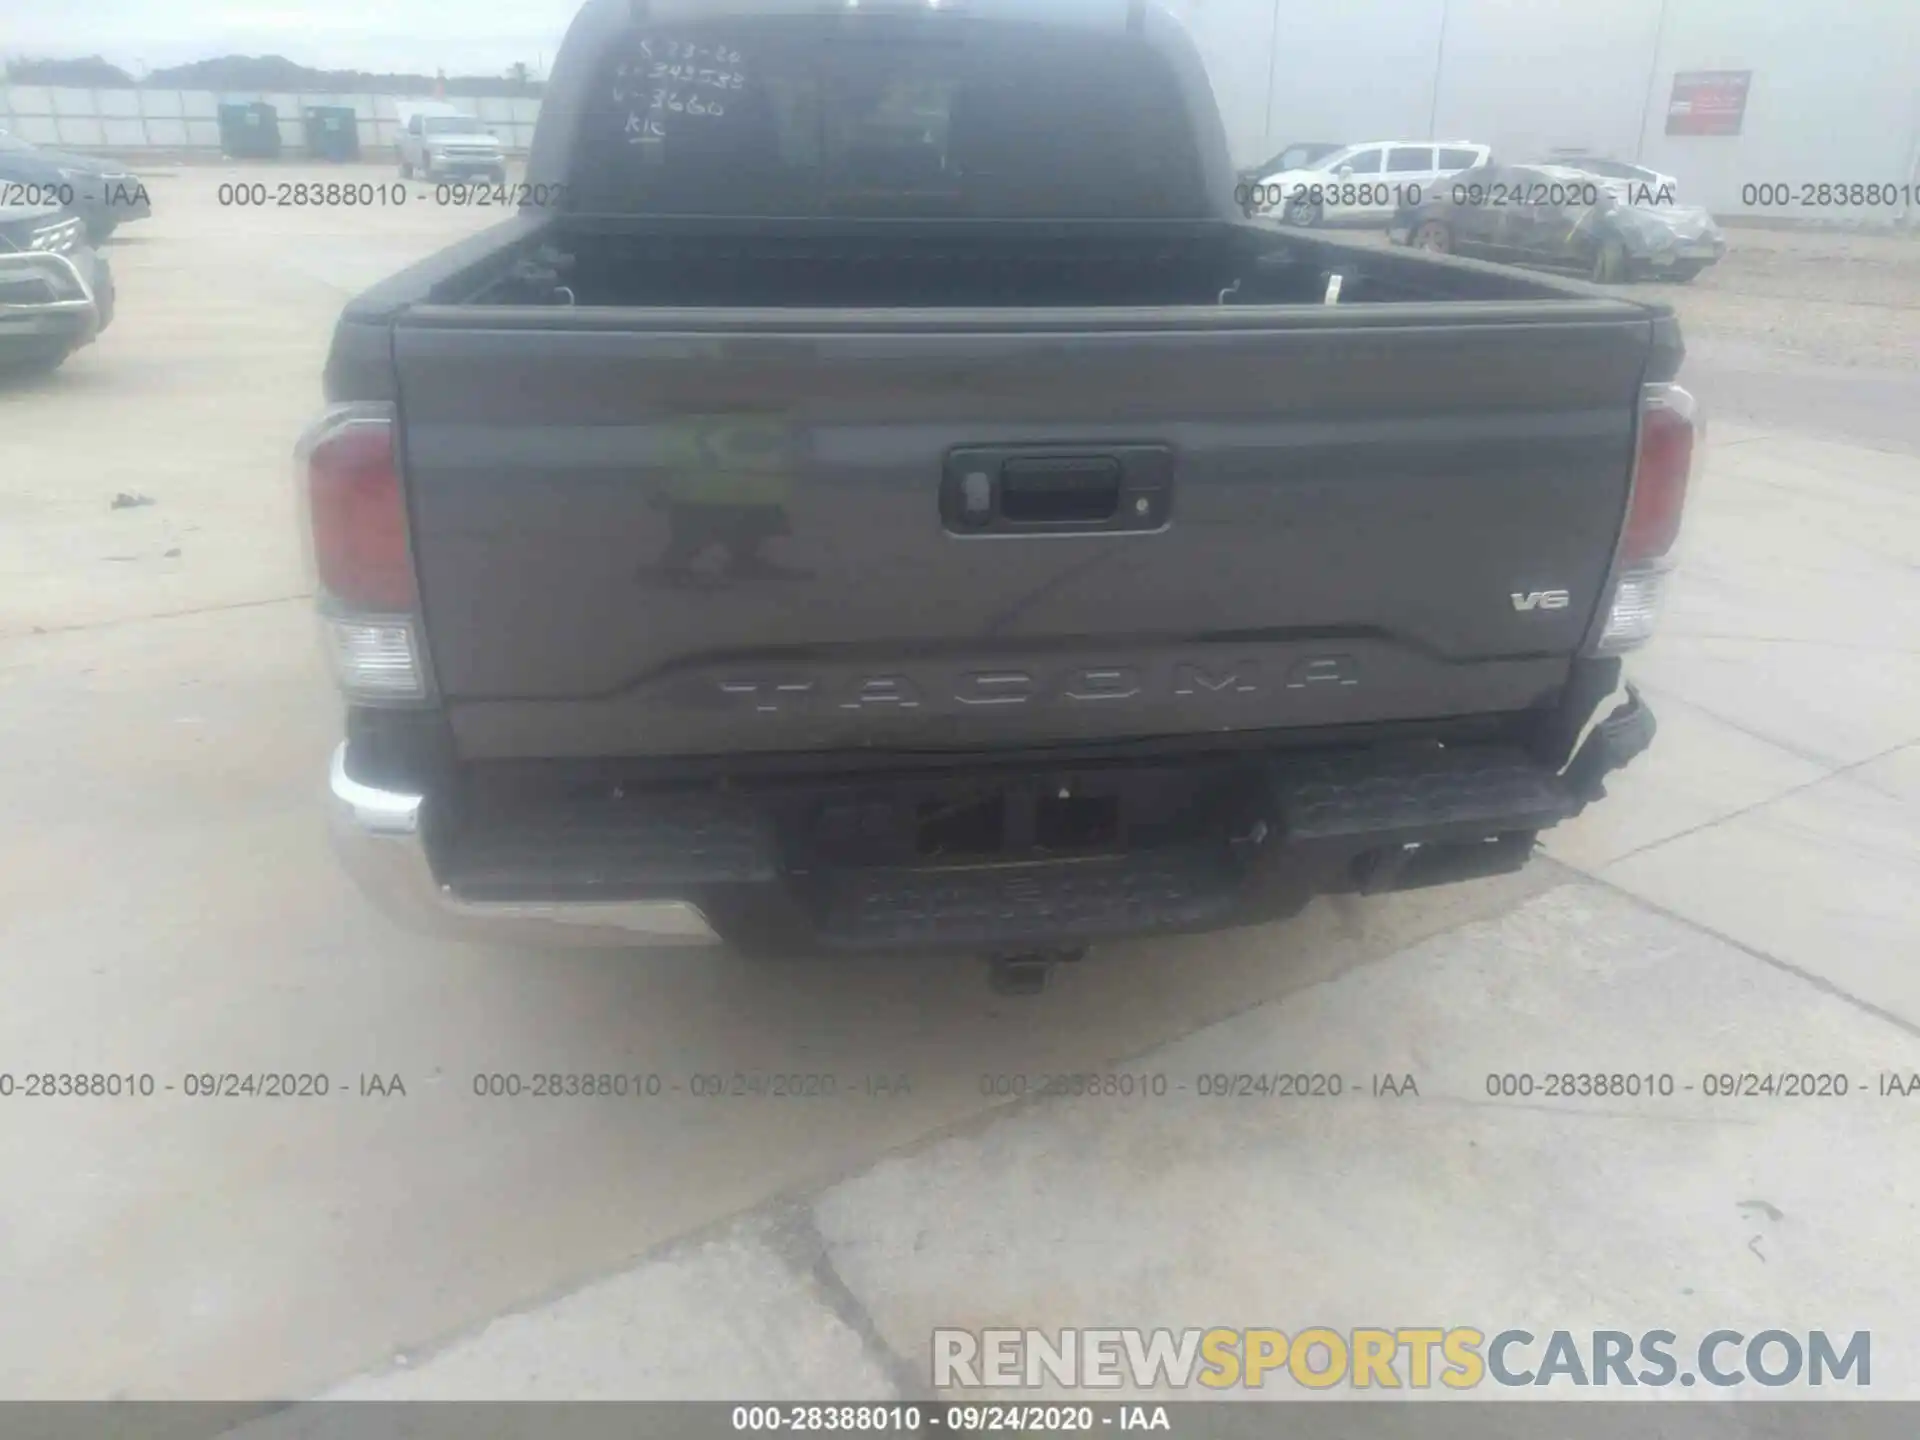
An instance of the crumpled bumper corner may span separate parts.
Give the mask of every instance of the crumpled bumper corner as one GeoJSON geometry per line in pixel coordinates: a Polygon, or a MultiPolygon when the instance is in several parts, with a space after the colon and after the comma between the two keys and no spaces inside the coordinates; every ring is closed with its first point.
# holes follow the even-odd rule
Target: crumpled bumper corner
{"type": "Polygon", "coordinates": [[[1656,717],[1634,686],[1626,685],[1626,698],[1588,734],[1564,772],[1564,780],[1583,804],[1605,797],[1605,777],[1629,764],[1649,747],[1657,730],[1656,717]]]}

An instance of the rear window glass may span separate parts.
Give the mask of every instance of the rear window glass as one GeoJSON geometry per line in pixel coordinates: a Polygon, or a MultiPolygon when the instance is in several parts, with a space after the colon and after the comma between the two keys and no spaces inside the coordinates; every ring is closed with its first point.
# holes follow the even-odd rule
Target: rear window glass
{"type": "Polygon", "coordinates": [[[584,111],[570,190],[577,209],[591,213],[762,216],[849,215],[948,215],[987,218],[1191,218],[1207,213],[1198,156],[1179,88],[1165,60],[1137,39],[947,17],[789,17],[637,29],[608,55],[584,111]]]}

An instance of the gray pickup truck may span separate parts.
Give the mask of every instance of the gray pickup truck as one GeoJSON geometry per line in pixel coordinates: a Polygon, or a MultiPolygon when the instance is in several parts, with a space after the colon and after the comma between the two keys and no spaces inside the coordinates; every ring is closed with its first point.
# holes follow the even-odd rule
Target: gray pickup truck
{"type": "Polygon", "coordinates": [[[711,0],[589,0],[557,59],[516,214],[353,299],[338,323],[324,380],[329,408],[300,442],[319,606],[347,716],[330,775],[336,836],[350,869],[397,910],[455,934],[804,952],[973,950],[1016,978],[1104,937],[1215,928],[1291,912],[1317,893],[1400,889],[1510,870],[1649,741],[1653,727],[1618,658],[1649,635],[1679,525],[1696,429],[1671,312],[1565,280],[1282,229],[1240,215],[1221,122],[1196,50],[1171,18],[1139,6],[711,0]]]}

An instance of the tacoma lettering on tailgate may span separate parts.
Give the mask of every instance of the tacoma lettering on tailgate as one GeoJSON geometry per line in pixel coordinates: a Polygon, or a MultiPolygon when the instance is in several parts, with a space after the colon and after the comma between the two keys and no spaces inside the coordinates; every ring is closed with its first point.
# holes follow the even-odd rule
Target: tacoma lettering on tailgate
{"type": "MultiPolygon", "coordinates": [[[[790,674],[777,678],[736,677],[717,682],[719,691],[735,706],[767,714],[814,708],[883,712],[912,711],[926,706],[983,708],[1032,705],[1108,705],[1130,701],[1203,700],[1258,693],[1264,686],[1258,663],[1247,659],[1222,663],[1177,662],[1170,667],[1125,665],[1079,667],[1051,674],[1011,668],[945,672],[846,674],[808,678],[790,674]]],[[[1358,665],[1350,654],[1304,658],[1289,667],[1282,683],[1288,689],[1359,684],[1358,665]]]]}

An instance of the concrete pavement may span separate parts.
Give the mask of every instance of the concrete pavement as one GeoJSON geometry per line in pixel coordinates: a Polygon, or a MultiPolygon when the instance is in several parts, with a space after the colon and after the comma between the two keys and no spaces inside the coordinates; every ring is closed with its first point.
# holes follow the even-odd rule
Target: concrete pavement
{"type": "Polygon", "coordinates": [[[1632,664],[1662,721],[1656,746],[1521,877],[1313,909],[1294,922],[1200,940],[1113,947],[1031,1002],[993,998],[970,963],[765,966],[728,956],[667,959],[478,951],[402,936],[360,904],[325,854],[316,789],[337,721],[301,595],[286,448],[315,404],[328,323],[345,293],[486,218],[421,210],[351,216],[220,211],[210,170],[163,182],[154,218],[112,248],[123,308],[107,337],[49,382],[0,394],[0,1046],[0,1070],[152,1074],[152,1097],[0,1101],[0,1395],[249,1398],[312,1393],[520,1397],[888,1395],[917,1382],[931,1325],[1479,1324],[1872,1328],[1876,1395],[1915,1393],[1914,1232],[1920,1101],[1875,1095],[1875,1077],[1920,1069],[1920,592],[1920,464],[1834,410],[1717,424],[1689,520],[1685,570],[1659,641],[1632,664]],[[832,1098],[483,1099],[475,1076],[559,1070],[633,1075],[832,1074],[832,1098]],[[1419,1097],[1225,1101],[1198,1095],[1200,1075],[1281,1069],[1416,1075],[1419,1097]],[[1674,1075],[1674,1096],[1626,1102],[1493,1100],[1485,1075],[1571,1068],[1674,1075]],[[1848,1074],[1858,1088],[1837,1100],[1715,1100],[1680,1088],[1711,1072],[1795,1068],[1848,1074]],[[1001,1103],[992,1077],[1109,1070],[1168,1079],[1156,1097],[1001,1103]],[[257,1071],[326,1076],[329,1094],[296,1100],[189,1098],[191,1075],[257,1071]],[[119,489],[156,503],[114,512],[119,489]]]}
{"type": "MultiPolygon", "coordinates": [[[[1610,886],[1572,879],[1502,917],[1470,924],[1116,1065],[1119,1073],[1189,1084],[1174,1099],[1069,1099],[1015,1108],[528,1313],[516,1315],[331,1392],[337,1398],[682,1398],[888,1396],[929,1384],[929,1335],[936,1326],[1324,1326],[1410,1325],[1647,1330],[1871,1329],[1876,1394],[1920,1395],[1911,1299],[1920,1256],[1890,1241],[1890,1226],[1912,1225],[1912,1143],[1920,1102],[1867,1095],[1801,1104],[1703,1097],[1700,1075],[1718,1069],[1842,1067],[1857,1080],[1920,1068],[1920,1037],[1697,927],[1643,907],[1610,886]],[[1301,1101],[1199,1098],[1195,1076],[1280,1070],[1415,1076],[1419,1098],[1343,1097],[1301,1101]],[[1564,1068],[1675,1075],[1675,1097],[1526,1103],[1487,1097],[1486,1074],[1564,1068]],[[652,1305],[697,1273],[708,1304],[652,1305]],[[866,1335],[822,1374],[823,1349],[866,1335]],[[792,1308],[796,1288],[811,1294],[803,1324],[792,1308]]],[[[1278,1380],[1274,1399],[1302,1393],[1278,1380]]]]}

